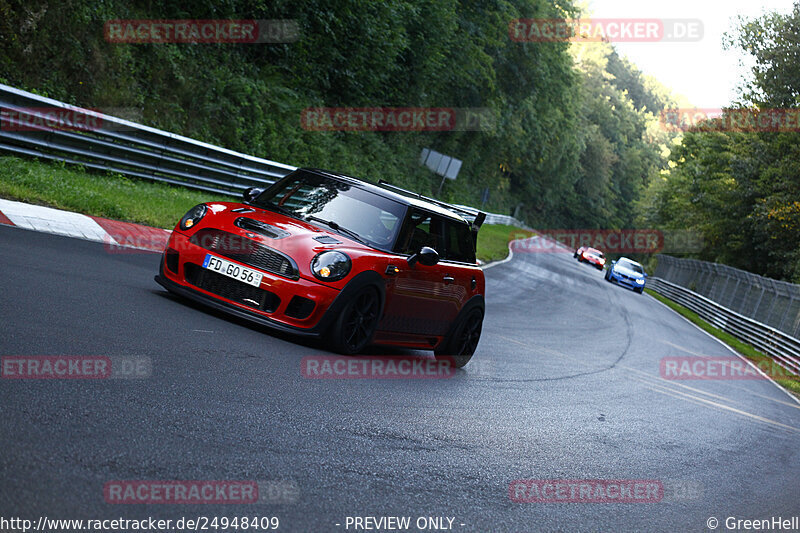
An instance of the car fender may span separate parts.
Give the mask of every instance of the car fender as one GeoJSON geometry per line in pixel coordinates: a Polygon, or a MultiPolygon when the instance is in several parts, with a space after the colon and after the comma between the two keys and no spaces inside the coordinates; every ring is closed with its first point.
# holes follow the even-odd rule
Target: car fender
{"type": "Polygon", "coordinates": [[[375,288],[379,295],[379,316],[382,316],[386,298],[386,290],[384,278],[377,272],[372,270],[368,270],[360,273],[353,277],[335,298],[315,328],[319,333],[324,333],[356,292],[367,286],[371,286],[375,288]]]}

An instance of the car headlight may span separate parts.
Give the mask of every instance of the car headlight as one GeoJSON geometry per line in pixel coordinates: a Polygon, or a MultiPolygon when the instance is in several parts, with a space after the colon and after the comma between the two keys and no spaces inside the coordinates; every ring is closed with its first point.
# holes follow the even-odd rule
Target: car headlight
{"type": "Polygon", "coordinates": [[[196,225],[205,215],[207,211],[205,204],[199,204],[188,211],[180,220],[179,227],[183,230],[189,229],[196,225]]]}
{"type": "Polygon", "coordinates": [[[342,279],[348,274],[351,269],[351,261],[349,257],[343,253],[338,251],[325,251],[316,255],[311,262],[311,269],[315,277],[323,281],[337,281],[342,279]]]}
{"type": "Polygon", "coordinates": [[[635,280],[637,284],[644,284],[645,282],[645,280],[643,279],[637,279],[635,280]]]}

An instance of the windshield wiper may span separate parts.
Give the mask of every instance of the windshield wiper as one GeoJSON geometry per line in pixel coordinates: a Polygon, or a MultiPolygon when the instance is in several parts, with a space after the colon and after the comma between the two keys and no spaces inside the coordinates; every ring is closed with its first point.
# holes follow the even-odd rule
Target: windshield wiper
{"type": "Polygon", "coordinates": [[[263,203],[257,203],[251,204],[265,209],[273,211],[295,218],[301,218],[297,214],[290,210],[282,206],[281,206],[268,201],[263,203]]]}
{"type": "Polygon", "coordinates": [[[306,220],[319,222],[326,225],[332,229],[339,232],[343,233],[357,241],[365,245],[369,245],[365,240],[365,239],[355,232],[343,227],[334,221],[330,220],[326,220],[312,215],[306,216],[306,220]]]}

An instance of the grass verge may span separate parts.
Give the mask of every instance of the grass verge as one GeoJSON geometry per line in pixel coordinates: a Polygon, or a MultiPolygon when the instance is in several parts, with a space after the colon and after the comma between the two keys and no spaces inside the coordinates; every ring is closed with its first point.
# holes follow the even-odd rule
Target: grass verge
{"type": "Polygon", "coordinates": [[[477,257],[484,263],[505,259],[508,255],[508,245],[511,240],[523,237],[530,237],[534,232],[520,229],[514,226],[506,225],[483,225],[478,233],[477,248],[477,257]]]}
{"type": "MultiPolygon", "coordinates": [[[[719,339],[739,353],[746,357],[757,365],[768,365],[773,359],[752,346],[713,326],[704,320],[691,310],[657,293],[651,289],[646,288],[645,292],[655,298],[680,314],[707,332],[719,339]]],[[[796,379],[788,378],[773,377],[773,379],[796,396],[800,397],[800,380],[796,379]]]]}
{"type": "Polygon", "coordinates": [[[206,201],[230,200],[231,198],[159,183],[133,179],[117,174],[88,172],[80,167],[57,162],[45,162],[3,155],[0,159],[0,197],[87,214],[171,229],[182,215],[196,204],[206,201]]]}

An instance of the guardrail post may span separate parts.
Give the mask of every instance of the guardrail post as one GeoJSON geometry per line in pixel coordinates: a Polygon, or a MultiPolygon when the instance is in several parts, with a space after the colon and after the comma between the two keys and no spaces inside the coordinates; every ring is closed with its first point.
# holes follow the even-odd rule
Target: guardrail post
{"type": "Polygon", "coordinates": [[[791,310],[795,297],[794,299],[794,294],[790,294],[790,299],[788,304],[782,317],[779,326],[778,324],[778,329],[783,329],[783,326],[787,316],[788,316],[790,310],[791,310]]]}
{"type": "Polygon", "coordinates": [[[737,276],[736,282],[736,286],[733,289],[730,300],[729,301],[727,306],[728,308],[732,308],[733,303],[738,292],[738,291],[740,284],[741,279],[737,276]]]}
{"type": "Polygon", "coordinates": [[[754,308],[754,309],[751,315],[752,317],[756,317],[757,316],[757,312],[759,308],[765,292],[766,291],[766,287],[762,284],[762,289],[754,308]]]}
{"type": "Polygon", "coordinates": [[[720,295],[718,298],[718,301],[722,301],[723,297],[727,294],[728,287],[730,279],[730,274],[729,276],[726,272],[725,277],[725,283],[720,295]]]}

